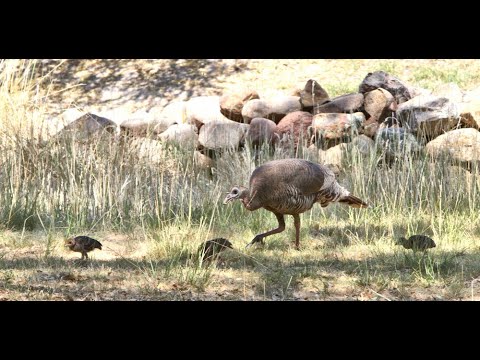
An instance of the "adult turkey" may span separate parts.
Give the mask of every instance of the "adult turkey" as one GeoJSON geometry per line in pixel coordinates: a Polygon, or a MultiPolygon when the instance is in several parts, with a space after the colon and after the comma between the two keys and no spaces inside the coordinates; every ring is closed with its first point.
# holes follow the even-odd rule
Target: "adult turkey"
{"type": "Polygon", "coordinates": [[[285,224],[284,215],[293,215],[296,230],[295,247],[299,250],[300,214],[310,209],[317,201],[323,208],[334,202],[339,202],[353,207],[360,208],[368,207],[367,203],[352,194],[338,183],[333,172],[328,167],[302,159],[282,159],[268,162],[256,168],[250,178],[249,189],[242,186],[234,186],[224,199],[224,204],[234,200],[240,200],[246,209],[253,211],[262,207],[274,213],[277,218],[279,224],[278,228],[256,235],[247,247],[257,242],[263,242],[264,237],[285,231],[285,224]]]}

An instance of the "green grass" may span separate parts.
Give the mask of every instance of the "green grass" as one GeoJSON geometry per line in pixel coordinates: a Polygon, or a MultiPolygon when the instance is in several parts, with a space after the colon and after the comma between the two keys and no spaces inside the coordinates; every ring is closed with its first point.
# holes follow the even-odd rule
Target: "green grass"
{"type": "MultiPolygon", "coordinates": [[[[33,113],[24,100],[33,97],[28,74],[23,73],[17,78],[5,70],[0,88],[1,120],[15,130],[5,130],[0,139],[0,298],[13,299],[129,300],[134,299],[183,300],[189,299],[240,300],[331,300],[340,299],[379,300],[480,299],[476,280],[480,275],[479,251],[480,235],[480,176],[449,165],[448,159],[433,160],[425,156],[413,157],[405,155],[391,166],[382,163],[380,149],[367,156],[350,153],[344,159],[345,172],[339,182],[372,205],[366,209],[355,209],[336,204],[323,208],[316,206],[301,216],[301,252],[293,249],[294,230],[292,217],[286,217],[287,231],[267,238],[265,246],[244,250],[245,246],[256,234],[277,226],[274,214],[262,209],[249,213],[238,203],[222,205],[223,196],[234,185],[246,185],[253,169],[267,160],[296,155],[263,150],[256,157],[248,147],[239,152],[227,152],[218,159],[213,175],[194,167],[192,149],[162,144],[156,162],[141,156],[128,140],[103,134],[93,142],[82,144],[70,135],[45,143],[40,132],[23,125],[23,116],[33,113]],[[64,237],[80,233],[92,235],[105,245],[102,251],[94,250],[88,263],[78,262],[79,254],[67,252],[63,246],[64,237]],[[223,252],[219,261],[207,267],[194,254],[201,242],[216,237],[229,238],[235,249],[223,252]],[[437,242],[437,247],[424,254],[415,254],[394,244],[394,238],[418,233],[429,235],[437,242]],[[18,108],[10,118],[6,113],[13,107],[18,108]]],[[[336,91],[351,89],[364,74],[365,64],[352,60],[344,82],[336,91]]],[[[373,61],[372,72],[380,66],[395,74],[401,74],[403,62],[373,61]]],[[[460,66],[455,79],[467,79],[468,71],[460,66]]],[[[421,65],[415,64],[413,74],[420,74],[421,65]]],[[[433,76],[432,84],[447,78],[433,76]]],[[[437,73],[449,74],[448,66],[437,73]]],[[[348,61],[339,61],[339,66],[348,66],[348,61]]],[[[308,153],[300,152],[295,156],[306,157],[308,153]]],[[[33,109],[41,112],[41,105],[33,109]]]]}

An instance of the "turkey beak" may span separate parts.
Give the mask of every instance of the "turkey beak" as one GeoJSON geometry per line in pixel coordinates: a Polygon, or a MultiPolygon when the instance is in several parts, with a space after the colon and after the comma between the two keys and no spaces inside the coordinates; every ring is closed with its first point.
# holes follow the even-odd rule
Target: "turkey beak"
{"type": "Polygon", "coordinates": [[[235,199],[236,195],[231,194],[233,193],[228,193],[223,202],[224,205],[228,203],[229,202],[233,201],[235,199]]]}

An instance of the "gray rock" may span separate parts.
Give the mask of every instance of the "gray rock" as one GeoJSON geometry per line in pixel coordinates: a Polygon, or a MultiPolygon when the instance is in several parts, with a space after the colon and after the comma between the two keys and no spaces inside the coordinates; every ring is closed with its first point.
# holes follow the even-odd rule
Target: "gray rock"
{"type": "Polygon", "coordinates": [[[412,132],[418,136],[424,136],[431,139],[459,125],[459,110],[457,105],[446,98],[441,98],[433,96],[419,96],[399,105],[396,113],[398,119],[404,127],[408,127],[412,132]]]}
{"type": "Polygon", "coordinates": [[[277,131],[277,125],[271,120],[263,118],[254,118],[250,123],[246,136],[247,141],[256,147],[261,146],[264,142],[270,145],[274,145],[279,139],[279,135],[277,131]]]}
{"type": "Polygon", "coordinates": [[[363,110],[364,100],[364,95],[360,93],[351,93],[353,94],[348,94],[337,97],[328,102],[314,108],[314,114],[325,113],[349,113],[358,112],[363,110]]]}
{"type": "Polygon", "coordinates": [[[220,122],[212,121],[207,123],[200,129],[199,142],[203,147],[211,150],[234,149],[239,147],[245,139],[245,135],[250,125],[235,122],[230,120],[227,122],[220,122]]]}
{"type": "Polygon", "coordinates": [[[375,139],[375,145],[384,151],[386,157],[391,159],[398,158],[402,158],[419,152],[422,148],[415,136],[406,129],[397,127],[391,127],[389,128],[382,128],[378,130],[375,139]]]}
{"type": "Polygon", "coordinates": [[[394,97],[397,103],[400,104],[407,101],[411,99],[412,97],[407,87],[397,78],[383,71],[376,71],[367,75],[362,82],[359,87],[359,93],[366,93],[374,90],[378,88],[382,88],[390,92],[394,97]]]}

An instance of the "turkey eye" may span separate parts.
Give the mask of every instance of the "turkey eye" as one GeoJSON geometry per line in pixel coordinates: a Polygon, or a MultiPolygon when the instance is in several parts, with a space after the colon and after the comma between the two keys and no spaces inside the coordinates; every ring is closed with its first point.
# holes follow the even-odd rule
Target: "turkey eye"
{"type": "Polygon", "coordinates": [[[235,195],[238,193],[238,189],[235,189],[231,192],[235,195]]]}

